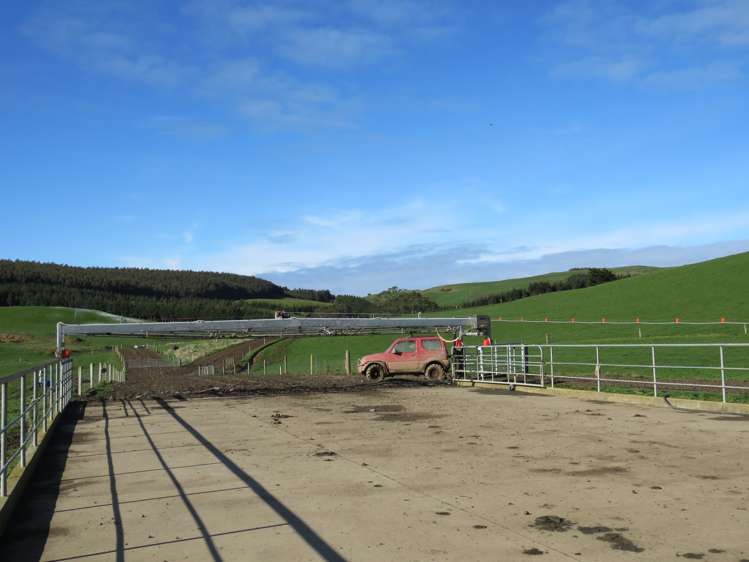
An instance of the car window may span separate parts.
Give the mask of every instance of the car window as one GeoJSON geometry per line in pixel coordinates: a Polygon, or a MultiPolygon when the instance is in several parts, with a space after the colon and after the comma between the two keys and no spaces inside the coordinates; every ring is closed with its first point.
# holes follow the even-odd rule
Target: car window
{"type": "Polygon", "coordinates": [[[406,353],[407,352],[416,352],[416,341],[412,340],[405,340],[407,341],[402,341],[397,344],[394,348],[394,352],[406,353]]]}
{"type": "Polygon", "coordinates": [[[422,345],[424,350],[431,351],[441,351],[442,348],[440,340],[422,340],[422,345]]]}

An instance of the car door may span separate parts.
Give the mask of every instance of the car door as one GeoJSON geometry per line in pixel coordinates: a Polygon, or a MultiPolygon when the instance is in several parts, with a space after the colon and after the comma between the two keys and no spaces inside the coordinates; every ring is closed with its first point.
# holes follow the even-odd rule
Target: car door
{"type": "Polygon", "coordinates": [[[428,364],[436,361],[442,363],[446,360],[446,353],[443,344],[439,339],[433,338],[428,339],[424,339],[419,342],[420,346],[419,355],[419,363],[417,367],[419,371],[423,370],[426,366],[428,364]]]}
{"type": "Polygon", "coordinates": [[[391,349],[392,358],[388,362],[389,369],[391,373],[403,373],[414,372],[417,368],[418,361],[417,344],[415,339],[403,339],[396,342],[391,349]]]}

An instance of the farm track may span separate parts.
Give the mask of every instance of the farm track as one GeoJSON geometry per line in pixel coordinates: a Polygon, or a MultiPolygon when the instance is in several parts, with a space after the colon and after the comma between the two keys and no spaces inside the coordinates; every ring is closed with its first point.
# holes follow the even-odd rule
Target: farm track
{"type": "Polygon", "coordinates": [[[228,375],[197,375],[197,366],[217,365],[216,373],[220,373],[219,366],[223,360],[233,357],[244,356],[249,348],[246,342],[205,357],[189,365],[178,367],[172,366],[158,353],[145,349],[125,349],[122,353],[127,371],[127,381],[114,385],[110,398],[120,400],[165,397],[223,396],[257,394],[313,393],[357,391],[386,388],[430,386],[434,384],[417,377],[390,378],[378,383],[369,382],[358,376],[318,375],[272,375],[266,376],[228,375]]]}

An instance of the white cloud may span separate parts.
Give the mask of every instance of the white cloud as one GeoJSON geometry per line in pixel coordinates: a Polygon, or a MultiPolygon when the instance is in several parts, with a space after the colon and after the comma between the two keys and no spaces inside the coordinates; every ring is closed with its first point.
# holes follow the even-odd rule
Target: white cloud
{"type": "MultiPolygon", "coordinates": [[[[204,257],[200,264],[209,264],[212,269],[236,271],[249,274],[264,272],[286,272],[354,260],[363,259],[375,254],[394,251],[416,243],[438,245],[445,233],[435,226],[433,216],[445,216],[449,210],[439,202],[427,202],[416,200],[401,207],[370,210],[351,209],[333,212],[325,216],[309,215],[294,219],[286,219],[299,226],[292,231],[282,232],[280,236],[266,236],[245,244],[238,244],[218,254],[204,257]]],[[[461,226],[456,219],[456,227],[461,226]]]]}
{"type": "Polygon", "coordinates": [[[22,27],[22,33],[33,42],[58,56],[75,63],[84,70],[108,74],[122,79],[142,82],[154,85],[173,85],[180,81],[188,71],[188,67],[178,63],[154,49],[147,49],[135,30],[124,23],[134,17],[133,11],[124,4],[103,4],[83,1],[60,4],[49,3],[42,8],[22,27]]]}
{"type": "Polygon", "coordinates": [[[744,0],[711,0],[713,1],[697,3],[694,8],[662,15],[641,21],[637,25],[637,30],[645,35],[656,36],[669,40],[691,40],[698,39],[716,42],[724,46],[749,46],[749,4],[744,0]]]}
{"type": "Polygon", "coordinates": [[[556,5],[542,20],[550,38],[565,48],[554,50],[555,62],[551,63],[552,75],[559,77],[592,77],[618,82],[670,88],[703,88],[743,77],[743,68],[738,53],[749,46],[749,4],[744,0],[704,0],[677,4],[664,2],[635,6],[631,4],[606,1],[573,0],[556,5]],[[709,48],[715,45],[722,48],[709,48]]]}
{"type": "Polygon", "coordinates": [[[384,34],[364,29],[340,29],[324,27],[290,30],[285,35],[285,40],[278,47],[279,51],[288,58],[298,63],[337,67],[375,60],[386,54],[393,52],[394,48],[390,37],[384,34]]]}
{"type": "Polygon", "coordinates": [[[615,81],[623,81],[631,79],[639,75],[647,66],[646,61],[633,57],[610,58],[596,57],[589,57],[573,61],[565,62],[557,65],[554,69],[553,74],[557,76],[589,76],[605,78],[615,81]]]}

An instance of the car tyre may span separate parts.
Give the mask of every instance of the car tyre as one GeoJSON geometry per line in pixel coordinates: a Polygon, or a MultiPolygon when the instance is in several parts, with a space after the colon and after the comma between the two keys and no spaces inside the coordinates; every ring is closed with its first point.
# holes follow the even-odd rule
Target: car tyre
{"type": "Polygon", "coordinates": [[[436,382],[442,382],[445,378],[445,370],[443,366],[437,363],[434,363],[427,366],[424,373],[426,378],[431,381],[436,382]]]}
{"type": "Polygon", "coordinates": [[[366,378],[371,381],[379,381],[383,379],[385,374],[385,369],[381,364],[377,363],[372,363],[366,367],[364,374],[366,378]]]}

